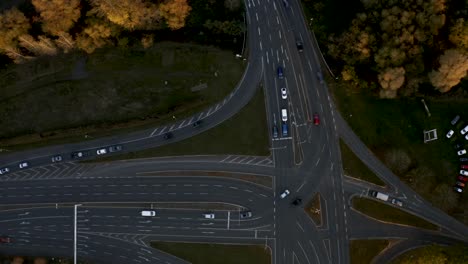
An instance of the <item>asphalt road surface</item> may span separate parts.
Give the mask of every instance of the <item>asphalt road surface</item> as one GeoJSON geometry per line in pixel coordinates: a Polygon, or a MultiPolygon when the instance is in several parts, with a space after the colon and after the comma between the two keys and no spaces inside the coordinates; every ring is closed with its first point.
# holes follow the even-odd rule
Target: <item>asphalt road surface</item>
{"type": "Polygon", "coordinates": [[[466,226],[432,206],[403,183],[372,154],[341,117],[330,98],[326,84],[323,80],[319,49],[309,29],[298,1],[274,0],[247,0],[245,4],[248,27],[248,67],[238,85],[226,99],[191,117],[168,125],[123,135],[0,155],[0,167],[9,167],[12,172],[0,176],[0,210],[1,235],[10,236],[14,242],[0,245],[0,254],[10,254],[73,257],[75,226],[78,258],[100,263],[188,263],[183,260],[150,247],[150,241],[167,241],[254,244],[264,245],[272,250],[272,263],[350,263],[349,241],[353,239],[401,239],[377,258],[378,263],[385,263],[408,249],[432,243],[444,245],[467,243],[468,231],[466,226]],[[265,90],[269,134],[264,136],[271,138],[271,156],[263,157],[230,155],[156,158],[131,161],[81,164],[71,157],[71,152],[84,150],[91,153],[88,159],[96,158],[96,149],[121,144],[124,151],[134,151],[159,146],[194,136],[216,126],[231,117],[250,101],[261,81],[265,90]],[[386,223],[364,216],[351,208],[351,197],[366,195],[369,189],[377,189],[374,185],[343,176],[338,138],[343,139],[362,161],[388,185],[385,189],[379,189],[403,201],[402,209],[440,226],[440,230],[434,231],[386,223]],[[316,193],[320,193],[322,225],[317,226],[304,211],[304,206],[316,193]],[[141,210],[156,210],[155,217],[141,217],[141,210]],[[18,169],[18,163],[26,160],[32,165],[26,169],[18,169]],[[51,156],[61,154],[64,161],[52,163],[51,156]],[[252,211],[252,217],[241,218],[241,211],[252,211]],[[320,116],[320,125],[315,125],[312,118],[315,113],[320,116]],[[162,136],[169,131],[175,135],[170,140],[165,140],[162,136]],[[215,213],[215,219],[205,219],[203,213],[215,213]],[[278,195],[287,189],[291,193],[283,199],[278,195]],[[300,197],[304,202],[296,206],[291,202],[300,197]],[[287,120],[283,121],[281,109],[287,109],[287,120]],[[200,127],[191,126],[196,120],[203,120],[200,127]],[[281,94],[280,88],[286,88],[286,99],[281,94]],[[278,67],[282,68],[283,77],[278,76],[278,67]],[[168,203],[166,208],[157,207],[162,203],[168,203]],[[73,204],[77,205],[76,222],[73,204]],[[283,125],[287,125],[287,136],[283,131],[283,125]],[[302,42],[302,51],[295,45],[302,42]]]}

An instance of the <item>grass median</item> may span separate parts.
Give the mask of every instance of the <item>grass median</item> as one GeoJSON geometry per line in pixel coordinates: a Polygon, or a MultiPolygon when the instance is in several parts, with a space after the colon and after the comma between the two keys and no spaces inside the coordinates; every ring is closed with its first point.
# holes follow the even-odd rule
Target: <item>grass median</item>
{"type": "Polygon", "coordinates": [[[211,129],[193,137],[177,142],[159,147],[97,159],[96,161],[106,161],[141,158],[165,156],[190,155],[209,154],[225,154],[254,155],[265,156],[270,154],[269,149],[269,141],[266,117],[264,98],[262,89],[258,89],[255,95],[252,99],[243,109],[230,119],[211,129]]]}
{"type": "Polygon", "coordinates": [[[399,256],[390,263],[395,264],[405,264],[422,263],[426,264],[435,263],[443,263],[464,264],[468,264],[468,255],[465,253],[468,252],[468,246],[459,245],[447,246],[431,245],[419,248],[413,249],[406,252],[399,256]]]}
{"type": "Polygon", "coordinates": [[[389,244],[389,240],[350,240],[350,264],[365,264],[372,263],[372,259],[385,249],[389,244]]]}
{"type": "Polygon", "coordinates": [[[97,50],[94,54],[84,55],[78,52],[46,58],[42,58],[23,64],[12,65],[1,71],[0,90],[2,97],[0,127],[0,147],[11,151],[48,145],[80,141],[156,126],[173,121],[172,117],[183,118],[202,110],[215,103],[220,101],[232,91],[241,78],[245,68],[245,63],[237,59],[231,52],[211,47],[191,44],[169,43],[156,43],[152,48],[145,50],[137,48],[108,48],[97,50]]]}
{"type": "Polygon", "coordinates": [[[151,246],[157,249],[168,253],[190,262],[193,264],[217,264],[221,263],[226,264],[271,264],[271,254],[269,249],[265,249],[265,246],[255,245],[237,245],[215,244],[189,243],[161,242],[152,242],[151,246]]]}
{"type": "Polygon", "coordinates": [[[437,226],[423,219],[391,206],[384,204],[384,203],[365,198],[354,197],[352,201],[352,207],[357,210],[373,218],[383,221],[392,223],[412,226],[432,230],[438,230],[437,226]]]}

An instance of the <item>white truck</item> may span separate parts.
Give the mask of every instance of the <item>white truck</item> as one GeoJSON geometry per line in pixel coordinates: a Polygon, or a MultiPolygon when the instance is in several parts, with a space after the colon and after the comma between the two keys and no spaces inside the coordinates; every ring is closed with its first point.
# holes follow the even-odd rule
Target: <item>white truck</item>
{"type": "Polygon", "coordinates": [[[379,199],[383,201],[388,201],[389,197],[389,195],[387,195],[387,194],[372,190],[369,190],[369,195],[372,197],[379,199]]]}

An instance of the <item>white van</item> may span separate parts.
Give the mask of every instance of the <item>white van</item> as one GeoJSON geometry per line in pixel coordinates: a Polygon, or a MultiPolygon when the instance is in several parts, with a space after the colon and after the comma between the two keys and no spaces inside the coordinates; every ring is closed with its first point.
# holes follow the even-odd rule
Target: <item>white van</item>
{"type": "Polygon", "coordinates": [[[285,122],[288,120],[287,111],[288,110],[284,108],[282,109],[281,110],[282,121],[285,122]]]}
{"type": "Polygon", "coordinates": [[[145,210],[143,211],[141,211],[141,216],[155,216],[156,214],[156,212],[155,211],[145,210]]]}

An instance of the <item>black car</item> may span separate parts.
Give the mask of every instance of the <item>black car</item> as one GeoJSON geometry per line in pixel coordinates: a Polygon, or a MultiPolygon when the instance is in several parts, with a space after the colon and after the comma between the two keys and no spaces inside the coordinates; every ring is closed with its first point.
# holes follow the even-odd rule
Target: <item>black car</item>
{"type": "Polygon", "coordinates": [[[461,149],[463,145],[460,143],[456,143],[454,147],[456,150],[461,149]]]}
{"type": "Polygon", "coordinates": [[[108,148],[109,152],[117,152],[122,150],[123,149],[122,145],[113,145],[115,146],[111,146],[108,148]]]}
{"type": "Polygon", "coordinates": [[[252,212],[250,211],[245,211],[240,213],[240,218],[243,219],[252,217],[252,212]]]}
{"type": "Polygon", "coordinates": [[[163,138],[167,140],[168,139],[172,138],[173,136],[174,135],[170,132],[168,132],[164,134],[163,138]]]}
{"type": "Polygon", "coordinates": [[[193,123],[193,127],[199,127],[201,125],[202,121],[201,120],[197,120],[197,121],[193,123]]]}
{"type": "Polygon", "coordinates": [[[274,125],[273,128],[273,137],[276,138],[278,137],[278,129],[276,125],[274,125]]]}
{"type": "Polygon", "coordinates": [[[86,157],[90,155],[90,152],[88,151],[76,151],[78,152],[73,152],[71,155],[71,156],[73,159],[82,158],[86,157]]]}
{"type": "Polygon", "coordinates": [[[300,41],[296,41],[296,45],[299,52],[303,52],[303,43],[300,41]]]}
{"type": "Polygon", "coordinates": [[[468,158],[460,158],[460,161],[463,162],[468,162],[468,158]]]}
{"type": "Polygon", "coordinates": [[[292,203],[294,206],[298,206],[302,204],[302,199],[301,198],[298,198],[294,199],[292,203]]]}

